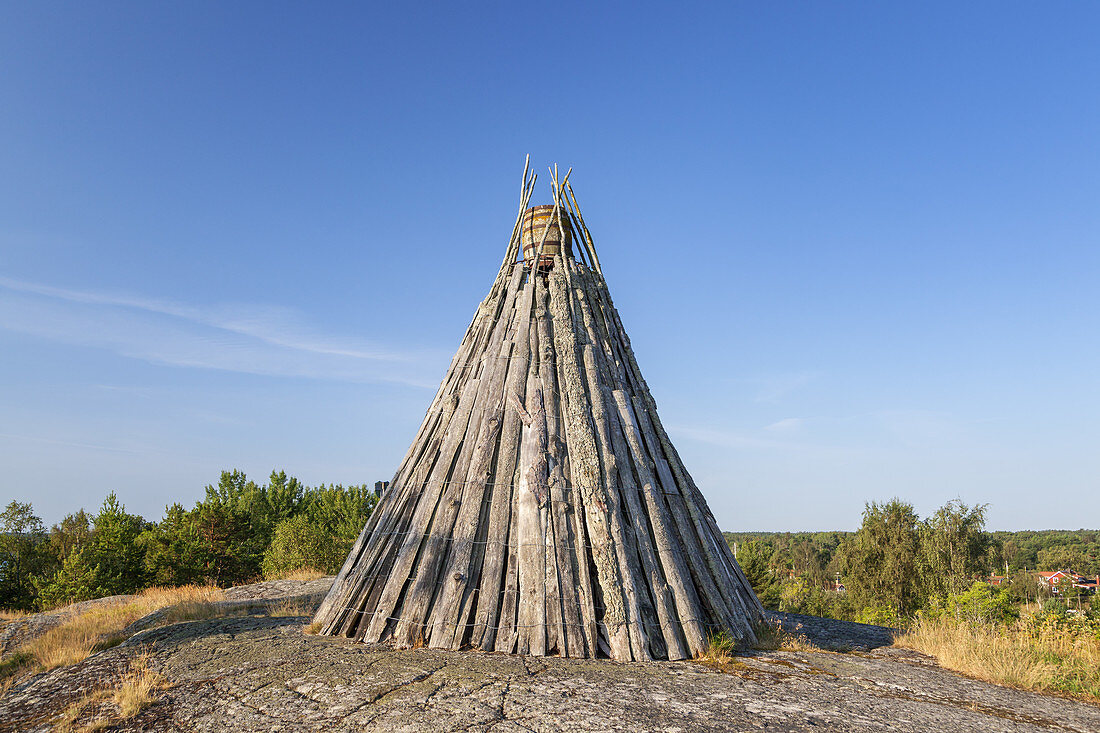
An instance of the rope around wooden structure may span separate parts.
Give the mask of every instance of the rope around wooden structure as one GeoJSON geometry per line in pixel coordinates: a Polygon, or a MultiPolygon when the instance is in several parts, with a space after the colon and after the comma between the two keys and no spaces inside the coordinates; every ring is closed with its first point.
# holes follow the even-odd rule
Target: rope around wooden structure
{"type": "Polygon", "coordinates": [[[554,215],[562,243],[569,225],[580,244],[576,260],[561,246],[547,269],[541,266],[549,226],[545,226],[532,258],[519,262],[525,216],[537,178],[527,160],[522,179],[519,210],[503,262],[487,297],[482,301],[411,446],[316,615],[322,633],[373,642],[452,649],[469,647],[513,653],[636,660],[689,658],[705,652],[709,635],[720,630],[749,643],[764,611],[725,542],[713,516],[664,429],[606,285],[596,249],[569,182],[571,168],[561,179],[550,169],[554,215]]]}

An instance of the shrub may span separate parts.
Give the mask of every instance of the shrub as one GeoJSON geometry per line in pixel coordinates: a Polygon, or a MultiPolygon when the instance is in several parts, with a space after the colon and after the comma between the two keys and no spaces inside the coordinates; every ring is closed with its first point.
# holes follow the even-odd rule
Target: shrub
{"type": "Polygon", "coordinates": [[[926,613],[931,618],[948,617],[956,621],[973,625],[984,625],[1007,624],[1019,618],[1019,611],[1010,593],[1003,589],[994,587],[984,582],[975,581],[969,589],[964,592],[950,595],[943,601],[935,599],[931,607],[926,613]]]}
{"type": "Polygon", "coordinates": [[[896,628],[901,626],[901,618],[894,608],[885,606],[865,606],[857,615],[856,620],[860,623],[896,628]]]}
{"type": "Polygon", "coordinates": [[[697,661],[705,665],[718,670],[724,670],[733,662],[737,646],[735,639],[725,630],[708,635],[706,650],[697,657],[697,661]]]}
{"type": "Polygon", "coordinates": [[[1075,612],[1068,610],[1063,602],[1058,599],[1051,599],[1044,603],[1039,611],[1024,618],[1020,623],[1021,629],[1035,638],[1055,634],[1070,634],[1080,638],[1088,638],[1100,640],[1100,612],[1092,608],[1086,613],[1075,612]]]}
{"type": "Polygon", "coordinates": [[[263,573],[266,578],[284,577],[292,572],[307,569],[315,569],[334,574],[343,562],[349,548],[341,538],[335,537],[306,515],[299,515],[280,522],[275,529],[274,538],[263,559],[263,573]]]}
{"type": "Polygon", "coordinates": [[[263,563],[264,576],[268,578],[283,578],[302,571],[319,571],[325,574],[334,574],[339,570],[351,547],[362,530],[377,502],[377,497],[364,485],[347,487],[330,485],[307,490],[302,496],[299,513],[278,523],[274,532],[274,537],[264,556],[263,563]]]}

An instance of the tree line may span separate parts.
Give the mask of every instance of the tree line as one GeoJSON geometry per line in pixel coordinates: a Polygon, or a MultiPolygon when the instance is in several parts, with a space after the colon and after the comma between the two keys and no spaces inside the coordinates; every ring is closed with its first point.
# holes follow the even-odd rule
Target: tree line
{"type": "MultiPolygon", "coordinates": [[[[335,574],[378,500],[366,485],[308,487],[282,471],[272,472],[266,484],[258,484],[239,471],[226,471],[191,509],[172,503],[160,521],[152,522],[127,511],[112,492],[94,514],[81,509],[47,530],[30,503],[11,502],[0,515],[0,608],[35,610],[108,595],[131,593],[152,585],[173,586],[194,583],[226,586],[282,576],[301,568],[335,574]]],[[[986,507],[950,502],[925,519],[919,517],[911,504],[896,499],[867,505],[857,532],[777,533],[726,533],[726,538],[764,604],[773,609],[892,625],[919,612],[939,608],[970,589],[974,581],[996,572],[1009,576],[1003,589],[1013,601],[1031,600],[1040,592],[1028,570],[1071,569],[1091,576],[1100,573],[1100,530],[999,532],[985,531],[986,507]]]]}
{"type": "Polygon", "coordinates": [[[985,530],[986,505],[968,506],[959,501],[949,502],[929,517],[921,519],[912,505],[895,498],[885,503],[867,503],[860,529],[854,532],[778,533],[727,532],[725,536],[763,603],[773,609],[866,622],[894,625],[921,612],[935,611],[971,592],[974,582],[996,574],[1007,576],[1002,585],[988,593],[1015,602],[1034,600],[1043,593],[1033,571],[1070,569],[1091,576],[1100,573],[1100,532],[1094,530],[991,532],[985,530]]]}
{"type": "Polygon", "coordinates": [[[332,574],[339,568],[378,500],[366,485],[309,487],[282,471],[273,471],[266,484],[258,484],[239,471],[223,471],[217,484],[205,487],[205,497],[188,510],[178,503],[167,506],[164,517],[155,523],[128,512],[112,492],[94,514],[79,509],[48,530],[29,503],[11,502],[0,515],[0,608],[40,610],[98,597],[131,593],[153,585],[215,584],[222,587],[280,576],[304,568],[332,574]]]}

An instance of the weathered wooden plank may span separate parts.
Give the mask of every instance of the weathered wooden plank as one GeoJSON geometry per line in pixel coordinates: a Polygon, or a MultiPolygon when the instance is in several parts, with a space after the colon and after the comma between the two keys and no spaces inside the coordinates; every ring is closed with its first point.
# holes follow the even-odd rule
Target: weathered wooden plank
{"type": "MultiPolygon", "coordinates": [[[[514,314],[514,305],[521,273],[515,272],[491,337],[480,357],[481,366],[477,379],[478,387],[473,398],[473,407],[467,424],[461,428],[453,466],[439,475],[445,483],[438,506],[425,526],[425,538],[416,567],[416,578],[406,593],[397,614],[402,619],[393,635],[399,644],[414,646],[422,635],[429,644],[431,627],[427,625],[428,616],[440,589],[448,586],[440,574],[452,540],[454,527],[467,486],[466,479],[473,456],[479,445],[477,439],[485,415],[484,404],[489,402],[494,385],[493,376],[501,373],[500,357],[505,337],[514,314]]],[[[449,647],[454,633],[442,642],[449,647]]]]}
{"type": "Polygon", "coordinates": [[[645,614],[642,609],[653,604],[639,559],[634,533],[629,531],[623,516],[623,495],[618,482],[625,477],[633,485],[633,479],[629,476],[630,462],[621,463],[615,455],[611,420],[613,399],[611,395],[612,376],[608,366],[584,285],[586,274],[567,262],[567,279],[571,285],[578,330],[584,337],[582,352],[592,401],[591,407],[605,470],[604,475],[608,499],[609,528],[620,551],[618,556],[624,581],[623,592],[625,598],[633,659],[648,659],[649,636],[652,631],[653,613],[645,614]]]}
{"type": "Polygon", "coordinates": [[[687,505],[687,499],[676,484],[666,459],[663,455],[651,421],[640,397],[634,397],[635,412],[648,454],[654,457],[660,494],[666,497],[695,585],[713,618],[708,617],[709,622],[724,626],[736,634],[747,625],[745,608],[736,601],[731,605],[730,594],[723,594],[717,585],[706,562],[706,550],[690,517],[687,505]]]}
{"type": "MultiPolygon", "coordinates": [[[[618,391],[616,397],[620,410],[629,410],[627,404],[633,405],[635,414],[634,422],[626,418],[627,427],[634,431],[636,442],[639,437],[641,452],[637,460],[644,465],[648,478],[638,477],[643,484],[655,480],[653,500],[661,506],[667,505],[675,529],[670,542],[686,563],[690,574],[686,580],[704,595],[706,603],[701,609],[700,620],[706,624],[724,625],[735,631],[739,629],[738,620],[729,613],[729,605],[716,587],[704,564],[702,548],[686,517],[686,511],[682,501],[663,499],[668,495],[675,495],[679,500],[679,493],[660,450],[648,419],[648,410],[643,407],[639,397],[634,397],[627,403],[626,391],[618,391]]],[[[601,296],[596,277],[586,277],[585,284],[596,315],[595,319],[604,346],[607,350],[609,368],[615,371],[615,381],[624,388],[638,392],[647,392],[644,382],[635,383],[627,358],[623,351],[624,346],[612,317],[607,311],[607,302],[601,296]]],[[[670,659],[676,652],[670,651],[670,659]]],[[[688,616],[681,610],[681,616],[688,616]]]]}
{"type": "Polygon", "coordinates": [[[486,417],[479,431],[477,447],[471,461],[452,537],[452,550],[449,563],[440,574],[441,592],[430,619],[430,646],[438,648],[457,648],[461,641],[459,617],[464,599],[476,589],[481,567],[481,562],[472,563],[475,553],[485,488],[492,474],[491,464],[494,459],[504,411],[495,407],[486,417]]]}
{"type": "Polygon", "coordinates": [[[514,543],[514,534],[510,534],[514,489],[513,475],[518,461],[520,434],[520,422],[518,414],[506,406],[509,396],[525,394],[530,349],[529,342],[530,316],[534,291],[530,282],[524,282],[517,307],[516,331],[512,337],[513,347],[500,405],[504,413],[495,470],[488,490],[490,502],[484,559],[471,642],[480,644],[483,649],[493,649],[502,603],[501,590],[509,543],[514,543]]]}
{"type": "Polygon", "coordinates": [[[526,408],[528,415],[523,426],[516,503],[518,518],[517,528],[519,591],[518,638],[517,653],[544,656],[546,637],[546,611],[545,556],[543,526],[540,520],[540,505],[545,503],[548,477],[546,415],[542,397],[542,390],[536,366],[533,362],[528,382],[526,408]]]}
{"type": "MultiPolygon", "coordinates": [[[[563,358],[558,350],[560,341],[556,331],[562,322],[553,314],[548,285],[546,297],[546,328],[552,336],[555,350],[554,377],[554,393],[557,397],[559,420],[559,438],[562,450],[562,482],[557,505],[564,509],[566,516],[561,517],[566,526],[562,533],[571,537],[571,542],[563,547],[559,545],[559,557],[563,550],[576,582],[576,606],[562,604],[569,633],[569,653],[573,656],[597,656],[599,634],[595,604],[596,591],[590,571],[591,557],[591,542],[588,536],[586,514],[581,491],[570,483],[574,475],[573,462],[584,457],[571,454],[568,448],[574,414],[569,401],[569,391],[563,387],[564,373],[563,358]]],[[[555,269],[563,265],[560,256],[555,269]]],[[[563,561],[558,564],[563,568],[567,563],[563,561]]]]}
{"type": "MultiPolygon", "coordinates": [[[[373,613],[378,594],[388,578],[387,574],[401,545],[399,534],[407,531],[407,525],[428,472],[433,465],[441,440],[430,437],[445,432],[458,404],[458,394],[453,392],[467,382],[472,370],[463,367],[464,361],[488,327],[488,314],[497,312],[497,305],[490,306],[488,298],[480,307],[442,385],[403,463],[391,482],[390,488],[373,515],[373,528],[365,544],[363,554],[358,558],[359,572],[341,587],[335,585],[326,598],[333,598],[332,606],[340,605],[341,609],[328,612],[339,614],[328,627],[339,626],[340,633],[363,638],[367,626],[361,622],[373,613]],[[414,475],[407,478],[404,472],[411,466],[417,467],[414,475]]],[[[316,617],[323,617],[320,609],[316,617]]]]}
{"type": "MultiPolygon", "coordinates": [[[[621,390],[616,390],[614,395],[638,476],[645,501],[653,541],[666,579],[675,599],[680,623],[691,655],[701,655],[706,649],[707,633],[702,624],[704,615],[699,601],[664,499],[659,495],[653,474],[648,465],[648,457],[642,444],[639,430],[629,402],[621,390]]],[[[687,657],[677,638],[675,645],[670,640],[669,649],[670,659],[687,657]]]]}
{"type": "MultiPolygon", "coordinates": [[[[322,629],[326,633],[333,633],[361,638],[366,629],[365,621],[373,614],[378,593],[385,582],[392,555],[399,551],[402,539],[400,533],[405,531],[428,471],[433,463],[429,458],[438,452],[440,440],[429,436],[422,451],[423,455],[413,476],[393,486],[376,509],[368,526],[370,533],[357,562],[356,570],[341,587],[331,589],[326,599],[332,598],[328,610],[328,620],[322,629]]],[[[457,395],[444,401],[438,424],[446,425],[458,404],[457,395]]],[[[316,618],[324,618],[319,611],[316,618]]]]}
{"type": "Polygon", "coordinates": [[[686,654],[680,620],[665,573],[665,569],[655,554],[650,534],[653,530],[649,507],[643,507],[638,491],[638,485],[650,480],[648,467],[644,460],[639,465],[627,446],[626,427],[619,413],[619,401],[629,384],[624,363],[616,347],[618,342],[614,328],[610,326],[595,284],[596,277],[593,273],[581,271],[576,280],[587,296],[586,308],[589,314],[587,325],[598,346],[607,384],[620,387],[609,392],[608,410],[616,459],[619,465],[631,467],[629,471],[620,471],[621,489],[629,509],[642,566],[649,581],[647,589],[652,603],[656,608],[657,618],[649,618],[653,610],[643,606],[643,612],[648,614],[646,620],[652,632],[650,641],[653,655],[663,658],[684,658],[686,654]]]}
{"type": "MultiPolygon", "coordinates": [[[[506,376],[513,358],[514,336],[522,322],[529,319],[530,295],[520,294],[506,333],[499,346],[496,362],[488,379],[481,401],[491,419],[483,423],[477,437],[477,452],[466,477],[466,485],[459,517],[455,524],[453,547],[443,574],[445,591],[432,616],[432,646],[456,648],[461,645],[465,631],[460,621],[468,616],[473,595],[478,589],[489,543],[500,543],[502,539],[487,532],[490,517],[492,486],[505,409],[504,400],[506,376]]],[[[518,279],[513,285],[517,290],[521,287],[518,279]]]]}
{"type": "MultiPolygon", "coordinates": [[[[584,645],[576,583],[576,554],[585,557],[584,548],[577,548],[568,515],[571,510],[571,500],[565,499],[567,492],[564,436],[561,431],[564,412],[558,389],[556,360],[548,302],[549,292],[544,280],[536,280],[536,320],[539,336],[540,351],[539,374],[545,390],[544,397],[547,407],[549,486],[547,541],[547,606],[548,622],[554,626],[553,637],[548,627],[548,650],[556,647],[560,656],[568,656],[584,645]]],[[[561,253],[555,266],[560,266],[561,253]]]]}
{"type": "Polygon", "coordinates": [[[589,397],[589,381],[583,371],[586,367],[577,336],[581,331],[576,322],[566,278],[567,266],[550,272],[550,300],[557,354],[560,366],[559,383],[568,395],[569,407],[566,436],[571,460],[572,485],[580,490],[591,548],[590,556],[596,569],[600,595],[604,603],[603,624],[607,630],[609,648],[614,659],[632,660],[624,584],[631,580],[622,577],[619,558],[619,546],[613,538],[610,523],[615,500],[609,494],[602,470],[593,409],[594,404],[603,402],[589,397]]]}
{"type": "MultiPolygon", "coordinates": [[[[646,624],[647,637],[651,655],[659,658],[682,659],[686,657],[677,610],[669,584],[664,576],[650,537],[651,520],[639,496],[638,481],[645,481],[643,476],[634,477],[637,472],[627,445],[621,418],[617,412],[613,412],[611,408],[618,409],[614,402],[608,409],[613,445],[618,464],[626,469],[619,472],[621,492],[630,515],[629,526],[635,537],[635,544],[646,583],[644,587],[646,603],[643,607],[642,621],[646,624]]],[[[613,399],[622,392],[616,389],[613,393],[613,399]]]]}
{"type": "Polygon", "coordinates": [[[450,501],[445,503],[433,522],[435,537],[418,563],[423,591],[419,601],[401,613],[411,620],[428,613],[428,641],[432,647],[448,648],[453,645],[462,595],[471,575],[470,563],[482,511],[483,497],[495,454],[500,425],[502,391],[513,344],[509,336],[514,331],[517,312],[515,305],[522,275],[518,270],[512,277],[500,318],[482,359],[486,366],[480,377],[475,412],[470,421],[458,459],[452,473],[450,501]],[[430,611],[425,599],[433,604],[430,611]],[[450,538],[449,546],[444,540],[450,538]]]}
{"type": "Polygon", "coordinates": [[[512,490],[513,504],[511,512],[506,548],[506,564],[499,599],[499,620],[495,633],[494,647],[497,652],[511,653],[515,651],[517,642],[517,632],[516,628],[519,586],[518,559],[518,512],[515,507],[518,493],[517,489],[519,468],[518,455],[510,483],[512,490]]]}
{"type": "MultiPolygon", "coordinates": [[[[409,525],[409,534],[405,537],[396,560],[377,603],[365,637],[371,640],[380,640],[389,625],[409,580],[425,540],[424,531],[436,509],[455,455],[460,445],[473,407],[478,385],[478,379],[471,379],[465,386],[450,429],[444,437],[439,457],[421,495],[409,525]]],[[[402,629],[402,637],[407,638],[417,630],[402,629]]]]}

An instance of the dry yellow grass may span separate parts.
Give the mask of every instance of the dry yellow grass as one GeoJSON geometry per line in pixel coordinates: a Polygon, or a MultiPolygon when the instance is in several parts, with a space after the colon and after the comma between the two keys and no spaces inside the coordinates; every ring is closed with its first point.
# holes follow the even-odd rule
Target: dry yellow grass
{"type": "Polygon", "coordinates": [[[308,581],[316,580],[328,576],[328,574],[320,570],[312,568],[301,568],[295,570],[269,577],[264,576],[266,580],[285,580],[308,581]]]}
{"type": "Polygon", "coordinates": [[[186,600],[168,608],[165,619],[166,624],[213,618],[223,614],[212,600],[186,600]]]}
{"type": "Polygon", "coordinates": [[[121,681],[112,694],[112,699],[119,709],[119,714],[122,719],[129,719],[146,708],[156,699],[156,693],[169,687],[163,676],[148,667],[148,656],[141,656],[134,662],[129,673],[121,681]]]}
{"type": "Polygon", "coordinates": [[[15,609],[0,609],[0,622],[16,620],[29,615],[29,612],[15,609]]]}
{"type": "MultiPolygon", "coordinates": [[[[185,621],[247,615],[258,612],[273,616],[313,616],[314,604],[302,598],[286,599],[271,608],[262,603],[219,604],[224,598],[223,592],[213,586],[190,586],[175,588],[153,587],[126,601],[92,608],[70,618],[22,647],[0,663],[0,697],[25,674],[78,663],[97,651],[119,644],[127,638],[130,632],[127,628],[136,621],[162,608],[168,609],[155,625],[159,626],[185,621]]],[[[133,689],[134,699],[140,699],[140,689],[154,683],[148,679],[134,678],[125,689],[133,689]]],[[[96,700],[89,698],[71,707],[77,717],[82,704],[90,704],[96,700]]],[[[307,633],[316,633],[320,626],[312,624],[305,629],[307,633]]],[[[115,700],[123,708],[123,702],[115,700]]]]}
{"type": "Polygon", "coordinates": [[[148,667],[149,656],[144,654],[134,659],[127,674],[120,679],[116,685],[94,690],[67,707],[53,728],[64,733],[87,733],[105,728],[134,717],[157,699],[157,693],[170,687],[164,677],[148,667]],[[117,714],[107,704],[112,702],[117,709],[117,714]],[[92,721],[84,722],[91,714],[96,716],[92,721]]]}
{"type": "MultiPolygon", "coordinates": [[[[222,597],[221,591],[211,586],[191,586],[175,588],[154,587],[144,591],[128,601],[94,608],[73,617],[23,646],[0,670],[0,677],[10,678],[27,671],[41,671],[82,661],[96,651],[114,646],[125,639],[123,632],[133,622],[161,608],[205,604],[222,597]]],[[[167,623],[173,623],[171,612],[167,623]]]]}
{"type": "Polygon", "coordinates": [[[770,621],[758,625],[755,630],[758,642],[753,647],[758,650],[783,651],[820,652],[824,650],[812,643],[805,634],[795,634],[784,630],[778,622],[770,621]]]}
{"type": "Polygon", "coordinates": [[[971,626],[948,620],[924,620],[896,639],[895,645],[914,649],[935,657],[941,666],[987,681],[1018,688],[1063,694],[1100,702],[1100,639],[1084,634],[1047,629],[1037,634],[1030,633],[1021,625],[1010,627],[971,626]]]}
{"type": "Polygon", "coordinates": [[[322,625],[321,622],[312,622],[303,628],[303,631],[305,634],[314,635],[318,634],[322,625]]]}
{"type": "Polygon", "coordinates": [[[82,698],[66,707],[59,720],[54,722],[53,729],[59,733],[87,733],[105,728],[111,723],[106,717],[81,725],[81,721],[86,717],[87,709],[93,705],[104,700],[110,693],[106,690],[96,690],[86,695],[82,698]]]}
{"type": "Polygon", "coordinates": [[[0,668],[0,698],[2,698],[17,681],[17,674],[26,662],[24,657],[12,658],[7,659],[3,668],[0,668]],[[14,663],[7,664],[9,660],[14,663]]]}
{"type": "MultiPolygon", "coordinates": [[[[752,649],[770,651],[787,651],[820,652],[824,650],[815,645],[804,635],[797,635],[787,632],[776,622],[769,621],[758,625],[755,629],[757,640],[752,649]]],[[[726,631],[709,636],[706,651],[694,660],[715,670],[730,673],[738,673],[749,670],[744,663],[736,658],[737,643],[726,631]]]]}
{"type": "Polygon", "coordinates": [[[730,635],[724,632],[709,636],[706,650],[703,654],[697,657],[696,661],[704,665],[720,671],[727,671],[735,661],[734,656],[736,649],[736,643],[730,635]]]}
{"type": "Polygon", "coordinates": [[[315,610],[315,605],[303,598],[299,597],[297,598],[288,598],[281,601],[272,608],[270,615],[278,617],[289,617],[304,616],[311,617],[315,610]]]}

